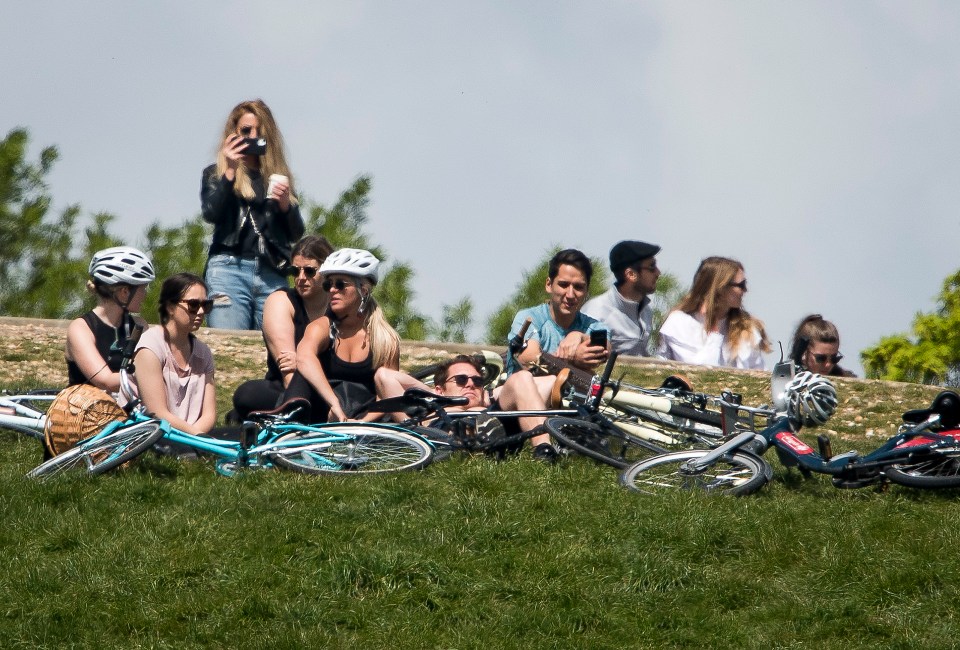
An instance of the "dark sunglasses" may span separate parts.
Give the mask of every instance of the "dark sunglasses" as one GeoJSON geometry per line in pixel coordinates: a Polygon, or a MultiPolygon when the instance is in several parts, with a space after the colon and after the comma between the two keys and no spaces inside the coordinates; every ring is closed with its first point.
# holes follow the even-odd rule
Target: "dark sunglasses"
{"type": "Polygon", "coordinates": [[[812,355],[817,364],[824,364],[828,362],[828,361],[835,365],[839,363],[844,357],[842,354],[838,353],[833,355],[821,354],[812,354],[812,355]]]}
{"type": "Polygon", "coordinates": [[[239,133],[243,136],[245,137],[249,137],[252,132],[253,128],[254,127],[248,126],[246,126],[239,129],[239,133]]]}
{"type": "Polygon", "coordinates": [[[319,271],[319,267],[309,266],[302,266],[302,267],[291,265],[289,268],[289,272],[292,277],[298,277],[301,272],[309,279],[314,278],[319,271]]]}
{"type": "Polygon", "coordinates": [[[729,283],[730,288],[731,287],[735,287],[739,288],[744,291],[747,291],[747,283],[746,279],[736,283],[733,282],[729,283]]]}
{"type": "Polygon", "coordinates": [[[481,388],[483,385],[483,376],[475,375],[457,374],[450,377],[445,381],[449,382],[453,381],[457,387],[465,387],[468,381],[472,382],[475,387],[481,388]]]}
{"type": "Polygon", "coordinates": [[[186,305],[187,311],[191,314],[197,314],[201,308],[206,312],[210,312],[215,302],[211,299],[202,300],[198,299],[179,300],[179,304],[186,305]]]}
{"type": "Polygon", "coordinates": [[[353,286],[353,283],[346,281],[342,279],[338,279],[334,281],[326,280],[321,284],[323,291],[330,292],[332,288],[336,288],[337,290],[342,292],[349,286],[353,286]]]}

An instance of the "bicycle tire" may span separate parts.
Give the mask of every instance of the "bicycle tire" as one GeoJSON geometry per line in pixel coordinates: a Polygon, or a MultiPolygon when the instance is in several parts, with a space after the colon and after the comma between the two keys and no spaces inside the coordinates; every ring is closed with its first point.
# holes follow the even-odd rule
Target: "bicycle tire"
{"type": "Polygon", "coordinates": [[[33,426],[4,422],[0,422],[0,429],[9,430],[35,439],[41,441],[44,439],[43,426],[43,422],[39,423],[39,429],[33,426]]]}
{"type": "Polygon", "coordinates": [[[46,461],[29,472],[27,478],[47,478],[58,475],[78,466],[83,466],[89,475],[98,475],[111,470],[134,458],[144,452],[163,436],[159,421],[152,420],[119,427],[110,433],[92,438],[46,461]]]}
{"type": "Polygon", "coordinates": [[[626,432],[612,424],[605,426],[596,422],[565,417],[552,417],[547,419],[545,425],[551,435],[563,446],[575,452],[616,468],[623,469],[644,458],[665,453],[665,449],[626,432]]]}
{"type": "Polygon", "coordinates": [[[633,491],[648,494],[664,493],[680,489],[687,490],[698,489],[711,493],[741,496],[754,493],[768,481],[767,463],[762,458],[738,451],[723,457],[703,471],[691,472],[684,469],[687,463],[708,454],[710,450],[688,450],[667,454],[636,463],[625,470],[621,475],[621,484],[633,491]]]}
{"type": "Polygon", "coordinates": [[[429,443],[418,436],[390,429],[356,423],[341,423],[322,427],[327,430],[295,431],[282,435],[276,439],[275,443],[286,443],[283,448],[264,453],[274,464],[288,470],[309,474],[375,474],[420,469],[431,462],[433,449],[429,443]],[[330,433],[336,433],[336,437],[349,436],[341,440],[332,439],[330,433]],[[290,445],[295,440],[302,444],[290,445]]]}
{"type": "Polygon", "coordinates": [[[909,487],[928,489],[960,488],[960,452],[935,452],[906,463],[897,463],[886,468],[883,472],[888,479],[895,483],[909,487]]]}
{"type": "Polygon", "coordinates": [[[453,438],[450,433],[441,429],[434,427],[416,425],[407,427],[411,431],[428,441],[433,447],[430,463],[441,461],[448,459],[456,448],[453,438]]]}

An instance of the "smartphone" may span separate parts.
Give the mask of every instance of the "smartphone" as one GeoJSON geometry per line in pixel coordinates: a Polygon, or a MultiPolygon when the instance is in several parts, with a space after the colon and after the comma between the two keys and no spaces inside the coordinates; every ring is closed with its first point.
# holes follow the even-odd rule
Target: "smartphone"
{"type": "Polygon", "coordinates": [[[608,339],[606,330],[594,330],[590,332],[589,338],[590,342],[590,346],[600,346],[606,348],[608,339]]]}
{"type": "Polygon", "coordinates": [[[247,145],[243,151],[244,155],[263,156],[266,152],[266,147],[267,143],[265,138],[244,138],[243,142],[247,145]]]}

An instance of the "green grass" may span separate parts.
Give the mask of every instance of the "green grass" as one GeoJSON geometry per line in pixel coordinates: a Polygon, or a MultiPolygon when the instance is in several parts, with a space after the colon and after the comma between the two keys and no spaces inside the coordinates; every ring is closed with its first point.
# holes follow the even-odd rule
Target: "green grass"
{"type": "Polygon", "coordinates": [[[804,480],[777,467],[777,481],[752,498],[709,498],[695,493],[646,498],[618,487],[614,471],[577,458],[549,468],[521,457],[498,463],[484,458],[455,459],[420,472],[382,477],[304,477],[279,471],[257,472],[233,480],[217,476],[209,462],[183,463],[151,457],[112,475],[34,483],[22,477],[40,458],[37,443],[0,432],[3,527],[0,537],[6,564],[0,587],[0,635],[6,647],[77,645],[91,647],[269,646],[478,648],[501,647],[949,647],[960,630],[956,616],[960,575],[956,520],[960,513],[955,493],[837,491],[823,478],[804,480]]]}
{"type": "MultiPolygon", "coordinates": [[[[279,471],[254,472],[229,480],[218,475],[210,462],[180,463],[147,455],[129,468],[97,478],[70,477],[40,484],[22,478],[41,458],[37,442],[0,430],[0,547],[6,564],[0,584],[0,638],[4,647],[111,647],[622,648],[943,648],[955,646],[960,627],[959,502],[956,492],[931,493],[905,489],[840,491],[823,476],[807,480],[775,463],[775,481],[750,498],[712,498],[699,494],[642,497],[618,486],[616,471],[574,457],[553,468],[532,462],[527,454],[500,463],[480,457],[457,458],[414,473],[380,477],[306,477],[279,471]]],[[[902,410],[927,405],[934,389],[877,382],[841,382],[842,408],[830,426],[836,453],[853,446],[866,450],[892,431],[902,410]]],[[[752,405],[766,399],[767,382],[759,376],[698,370],[692,378],[701,389],[734,388],[752,405]]],[[[630,369],[629,379],[649,386],[663,380],[663,367],[630,369]]],[[[221,403],[229,400],[230,385],[220,392],[221,403]]]]}

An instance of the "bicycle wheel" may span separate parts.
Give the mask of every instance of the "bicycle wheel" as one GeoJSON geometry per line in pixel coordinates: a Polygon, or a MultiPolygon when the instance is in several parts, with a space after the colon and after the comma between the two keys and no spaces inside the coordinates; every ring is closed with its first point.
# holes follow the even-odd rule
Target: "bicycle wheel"
{"type": "Polygon", "coordinates": [[[887,467],[884,471],[884,475],[892,481],[899,484],[910,487],[931,489],[960,487],[960,452],[946,452],[944,453],[932,453],[907,463],[900,463],[887,467]]]}
{"type": "Polygon", "coordinates": [[[289,470],[311,474],[365,474],[395,472],[422,468],[431,461],[432,449],[429,443],[417,436],[375,426],[351,423],[325,425],[323,431],[291,432],[276,439],[277,448],[264,453],[275,464],[289,470]]]}
{"type": "Polygon", "coordinates": [[[619,469],[623,469],[640,460],[654,455],[663,454],[666,450],[643,439],[632,435],[610,424],[605,425],[595,422],[564,417],[553,417],[547,419],[545,424],[550,433],[561,445],[581,454],[619,469]]]}
{"type": "Polygon", "coordinates": [[[158,421],[146,421],[126,426],[122,426],[109,433],[89,439],[43,463],[29,472],[27,476],[31,478],[47,478],[64,472],[76,467],[83,467],[88,474],[94,475],[106,472],[128,461],[142,453],[162,437],[163,432],[158,421]]]}
{"type": "Polygon", "coordinates": [[[675,490],[701,490],[712,493],[735,495],[747,495],[757,491],[767,482],[766,461],[754,455],[738,452],[725,456],[703,470],[697,470],[689,466],[689,461],[695,460],[707,454],[709,450],[690,450],[667,454],[634,464],[621,474],[621,483],[631,490],[647,494],[662,493],[675,490]]]}

